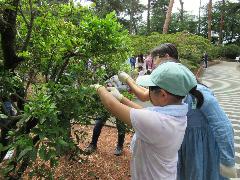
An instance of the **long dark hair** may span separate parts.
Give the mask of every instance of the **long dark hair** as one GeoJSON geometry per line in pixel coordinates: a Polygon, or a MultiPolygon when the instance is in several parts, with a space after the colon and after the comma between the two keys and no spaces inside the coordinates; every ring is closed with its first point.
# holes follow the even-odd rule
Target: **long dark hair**
{"type": "Polygon", "coordinates": [[[175,45],[171,43],[163,43],[165,44],[160,44],[162,45],[158,46],[151,51],[151,56],[153,57],[160,56],[158,57],[163,57],[167,54],[172,58],[179,62],[178,51],[175,45]]]}
{"type": "Polygon", "coordinates": [[[201,108],[202,104],[203,104],[204,100],[203,94],[198,90],[197,91],[197,86],[196,86],[190,90],[189,93],[197,99],[196,109],[197,107],[198,109],[201,108]]]}
{"type": "Polygon", "coordinates": [[[138,55],[138,62],[140,63],[144,63],[143,54],[139,54],[141,55],[138,55]]]}
{"type": "MultiPolygon", "coordinates": [[[[190,94],[196,98],[197,99],[196,106],[197,109],[201,108],[202,105],[204,101],[204,98],[202,94],[198,89],[197,91],[197,86],[196,86],[190,90],[189,93],[190,94]]],[[[161,88],[157,86],[150,86],[149,89],[149,91],[153,91],[158,92],[162,89],[161,88]]],[[[179,100],[183,99],[184,97],[185,96],[181,96],[175,95],[167,91],[170,94],[179,100]]],[[[193,101],[195,101],[194,99],[193,101]]]]}

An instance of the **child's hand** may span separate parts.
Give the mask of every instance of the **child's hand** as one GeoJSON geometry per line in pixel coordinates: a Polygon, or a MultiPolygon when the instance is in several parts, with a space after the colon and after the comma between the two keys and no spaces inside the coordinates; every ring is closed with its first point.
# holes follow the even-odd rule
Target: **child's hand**
{"type": "Polygon", "coordinates": [[[123,97],[123,95],[114,87],[107,87],[107,89],[120,103],[123,97]]]}
{"type": "Polygon", "coordinates": [[[118,77],[118,78],[121,82],[126,83],[127,79],[130,78],[132,78],[125,72],[119,72],[118,77]]]}
{"type": "Polygon", "coordinates": [[[225,177],[228,178],[236,178],[237,176],[236,170],[235,166],[229,167],[222,164],[220,164],[220,174],[225,177]]]}

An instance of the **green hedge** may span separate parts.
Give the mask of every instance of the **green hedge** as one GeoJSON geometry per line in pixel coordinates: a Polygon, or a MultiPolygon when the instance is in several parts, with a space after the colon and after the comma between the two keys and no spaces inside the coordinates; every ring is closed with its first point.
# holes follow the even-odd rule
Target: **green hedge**
{"type": "Polygon", "coordinates": [[[240,55],[240,46],[238,46],[234,44],[229,44],[231,45],[227,45],[219,47],[218,48],[218,52],[219,56],[227,58],[233,59],[237,58],[235,57],[240,55]]]}
{"type": "Polygon", "coordinates": [[[147,36],[132,36],[132,46],[134,50],[134,55],[141,54],[141,53],[146,54],[152,49],[157,46],[163,43],[167,43],[167,42],[176,44],[177,48],[178,48],[180,60],[191,69],[195,69],[201,61],[203,53],[206,51],[209,55],[209,59],[213,59],[220,55],[218,55],[218,51],[215,46],[212,45],[209,40],[200,36],[199,36],[184,32],[177,32],[179,33],[171,34],[166,34],[152,33],[151,35],[147,36]]]}

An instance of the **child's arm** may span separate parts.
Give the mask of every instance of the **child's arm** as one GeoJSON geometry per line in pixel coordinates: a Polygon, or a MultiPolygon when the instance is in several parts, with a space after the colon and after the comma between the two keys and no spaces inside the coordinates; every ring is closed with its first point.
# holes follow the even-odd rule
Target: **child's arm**
{"type": "Polygon", "coordinates": [[[101,87],[96,88],[102,102],[102,103],[109,112],[113,114],[113,116],[127,124],[127,125],[132,126],[131,120],[130,117],[130,111],[131,107],[137,109],[143,108],[141,106],[131,101],[125,97],[124,97],[121,95],[116,95],[117,98],[116,98],[110,93],[109,93],[105,87],[101,86],[101,87]]]}
{"type": "Polygon", "coordinates": [[[143,87],[137,85],[133,79],[126,73],[124,72],[122,72],[118,74],[118,76],[119,80],[123,82],[124,83],[128,84],[134,94],[142,101],[148,101],[149,99],[149,90],[143,87]]]}
{"type": "Polygon", "coordinates": [[[130,79],[127,79],[126,83],[128,84],[132,91],[137,97],[138,98],[142,101],[148,101],[149,99],[149,90],[143,87],[137,85],[134,80],[130,79]]]}

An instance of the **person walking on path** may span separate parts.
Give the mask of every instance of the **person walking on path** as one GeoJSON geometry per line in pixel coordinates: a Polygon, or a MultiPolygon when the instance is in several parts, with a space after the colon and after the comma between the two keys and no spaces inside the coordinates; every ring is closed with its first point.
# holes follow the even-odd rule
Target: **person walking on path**
{"type": "MultiPolygon", "coordinates": [[[[187,127],[182,145],[179,152],[178,177],[181,180],[213,180],[211,179],[218,180],[227,179],[223,177],[236,177],[235,158],[234,142],[233,129],[231,123],[217,101],[210,89],[205,86],[198,83],[197,88],[203,95],[204,101],[202,108],[196,110],[196,100],[189,94],[184,101],[188,104],[189,111],[187,115],[188,119],[187,127]]],[[[168,44],[163,44],[156,48],[151,52],[155,65],[163,64],[168,61],[178,62],[178,52],[175,46],[172,44],[166,43],[168,44]]],[[[118,79],[130,86],[132,92],[141,100],[144,101],[149,101],[149,90],[140,86],[134,81],[127,73],[121,72],[118,79]]]]}
{"type": "MultiPolygon", "coordinates": [[[[108,119],[110,118],[110,114],[106,112],[101,115],[103,116],[98,116],[95,120],[95,124],[93,130],[92,138],[91,142],[85,150],[86,155],[87,154],[91,154],[96,151],[97,147],[97,144],[101,131],[107,120],[108,119]]],[[[125,136],[126,131],[126,127],[124,123],[123,123],[117,119],[116,120],[116,125],[118,133],[118,139],[114,154],[114,155],[118,156],[122,155],[123,151],[123,147],[125,136]]],[[[107,86],[111,87],[115,87],[119,89],[120,91],[127,90],[128,87],[127,86],[122,84],[118,79],[118,76],[116,75],[112,77],[107,81],[107,86]]]]}
{"type": "Polygon", "coordinates": [[[205,68],[209,67],[208,66],[208,55],[206,51],[203,55],[204,65],[205,63],[205,68]]]}
{"type": "Polygon", "coordinates": [[[155,69],[150,76],[141,76],[141,85],[145,86],[149,86],[149,96],[153,107],[147,108],[143,108],[139,105],[131,101],[122,95],[114,88],[107,89],[99,84],[94,85],[95,88],[103,104],[107,110],[120,120],[133,127],[135,131],[131,145],[132,154],[131,171],[131,179],[136,180],[146,180],[150,179],[163,180],[175,180],[177,173],[177,161],[178,157],[177,152],[181,145],[187,123],[187,119],[186,115],[188,109],[187,104],[182,103],[182,99],[189,93],[198,99],[197,107],[201,107],[203,100],[200,92],[196,90],[197,81],[191,71],[179,63],[167,62],[155,69]]]}

